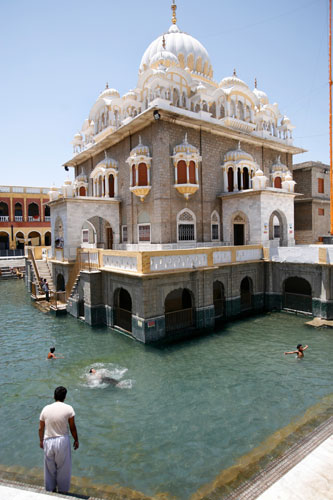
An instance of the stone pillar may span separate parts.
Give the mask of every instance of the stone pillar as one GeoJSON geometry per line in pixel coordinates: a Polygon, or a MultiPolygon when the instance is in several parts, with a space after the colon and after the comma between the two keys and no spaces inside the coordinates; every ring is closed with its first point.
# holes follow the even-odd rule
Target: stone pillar
{"type": "Polygon", "coordinates": [[[234,184],[233,191],[236,192],[238,191],[238,177],[237,172],[238,174],[238,169],[234,167],[233,170],[234,184]]]}
{"type": "Polygon", "coordinates": [[[223,170],[223,176],[224,188],[224,192],[228,192],[228,176],[226,167],[224,167],[223,170]]]}

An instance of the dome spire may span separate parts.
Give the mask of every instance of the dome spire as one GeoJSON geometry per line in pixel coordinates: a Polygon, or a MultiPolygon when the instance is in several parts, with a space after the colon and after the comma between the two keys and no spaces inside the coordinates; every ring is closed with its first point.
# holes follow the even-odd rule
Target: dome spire
{"type": "Polygon", "coordinates": [[[165,37],[163,34],[162,45],[163,49],[166,50],[166,42],[165,37]]]}
{"type": "Polygon", "coordinates": [[[177,21],[176,16],[176,11],[177,7],[175,3],[175,0],[173,0],[171,7],[172,13],[172,24],[176,24],[177,21]]]}
{"type": "Polygon", "coordinates": [[[257,88],[257,78],[255,78],[254,83],[255,88],[257,88]]]}

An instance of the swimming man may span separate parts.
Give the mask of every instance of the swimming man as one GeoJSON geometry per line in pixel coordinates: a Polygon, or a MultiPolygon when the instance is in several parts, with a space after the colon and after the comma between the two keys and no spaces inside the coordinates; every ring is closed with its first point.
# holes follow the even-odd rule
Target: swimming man
{"type": "Polygon", "coordinates": [[[98,372],[93,368],[91,368],[88,373],[100,379],[101,383],[108,383],[112,385],[117,385],[119,381],[110,377],[106,377],[102,375],[102,374],[98,372]]]}
{"type": "Polygon", "coordinates": [[[50,350],[50,351],[47,356],[47,359],[65,359],[63,358],[65,357],[61,356],[56,357],[54,353],[55,351],[55,347],[51,347],[50,350]]]}
{"type": "Polygon", "coordinates": [[[297,354],[297,358],[299,359],[304,358],[304,352],[302,352],[308,348],[308,346],[307,344],[304,348],[301,343],[297,345],[297,350],[295,351],[286,352],[283,354],[297,354]]]}

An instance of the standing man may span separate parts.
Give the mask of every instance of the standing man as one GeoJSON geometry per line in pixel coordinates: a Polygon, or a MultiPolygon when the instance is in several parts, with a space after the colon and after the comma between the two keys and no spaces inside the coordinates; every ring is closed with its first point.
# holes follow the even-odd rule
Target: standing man
{"type": "Polygon", "coordinates": [[[79,445],[78,437],[75,422],[75,413],[73,407],[64,403],[66,396],[68,390],[64,387],[60,386],[55,389],[54,394],[55,402],[44,407],[40,415],[39,430],[40,448],[44,449],[44,483],[46,491],[51,491],[55,492],[58,487],[58,493],[66,493],[69,491],[71,478],[71,453],[70,440],[68,430],[68,425],[74,440],[74,450],[78,449],[79,445]]]}

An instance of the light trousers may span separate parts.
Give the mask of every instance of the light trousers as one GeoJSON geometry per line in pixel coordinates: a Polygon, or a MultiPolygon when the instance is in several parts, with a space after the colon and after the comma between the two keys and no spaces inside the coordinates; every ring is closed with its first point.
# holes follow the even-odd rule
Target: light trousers
{"type": "Polygon", "coordinates": [[[57,487],[59,492],[65,493],[69,491],[71,478],[71,452],[70,439],[68,435],[45,439],[43,444],[44,450],[44,483],[46,491],[54,491],[57,487]]]}

